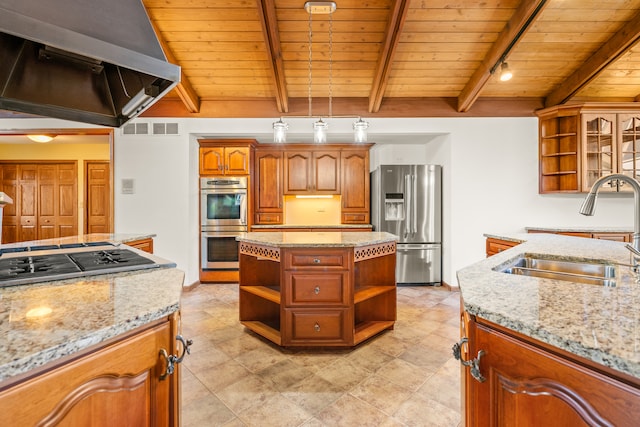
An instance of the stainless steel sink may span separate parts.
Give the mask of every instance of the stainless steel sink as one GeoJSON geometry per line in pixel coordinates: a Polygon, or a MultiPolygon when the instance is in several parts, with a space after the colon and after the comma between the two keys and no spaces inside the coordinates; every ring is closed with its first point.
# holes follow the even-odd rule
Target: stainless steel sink
{"type": "Polygon", "coordinates": [[[524,255],[517,258],[506,266],[501,267],[499,271],[510,274],[524,275],[528,276],[581,283],[599,285],[612,287],[615,286],[616,269],[614,264],[608,263],[598,260],[590,260],[586,259],[576,260],[563,260],[546,258],[542,258],[532,255],[524,255]]]}

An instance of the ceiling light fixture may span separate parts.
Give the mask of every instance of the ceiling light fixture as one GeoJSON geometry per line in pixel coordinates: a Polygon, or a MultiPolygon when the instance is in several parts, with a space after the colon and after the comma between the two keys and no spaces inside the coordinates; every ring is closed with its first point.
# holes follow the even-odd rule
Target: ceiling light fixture
{"type": "MultiPolygon", "coordinates": [[[[308,114],[306,117],[313,118],[313,95],[312,91],[313,85],[313,31],[312,27],[313,19],[313,15],[317,15],[322,14],[329,15],[329,25],[328,80],[328,115],[324,117],[333,117],[332,104],[332,87],[333,25],[332,13],[336,11],[337,6],[335,2],[319,2],[312,1],[304,3],[304,8],[309,15],[308,27],[308,114]]],[[[323,143],[327,142],[327,137],[329,124],[322,120],[323,116],[319,116],[318,120],[313,123],[313,139],[315,143],[323,143]]],[[[354,137],[354,142],[367,142],[367,129],[370,124],[359,117],[357,121],[353,123],[354,137]]],[[[288,124],[281,119],[273,123],[273,139],[274,143],[282,143],[286,142],[286,136],[288,128],[288,124]]],[[[353,116],[339,116],[342,117],[355,117],[353,116]]]]}
{"type": "Polygon", "coordinates": [[[502,62],[501,66],[500,81],[506,81],[510,80],[513,76],[512,72],[511,71],[508,66],[507,62],[502,62]]]}
{"type": "Polygon", "coordinates": [[[282,121],[282,117],[278,121],[273,123],[273,130],[274,134],[273,137],[274,143],[286,143],[286,137],[288,128],[288,124],[282,121]]]}
{"type": "Polygon", "coordinates": [[[42,143],[46,143],[51,141],[58,135],[54,135],[43,134],[39,135],[27,135],[27,137],[31,140],[35,142],[42,143]]]}

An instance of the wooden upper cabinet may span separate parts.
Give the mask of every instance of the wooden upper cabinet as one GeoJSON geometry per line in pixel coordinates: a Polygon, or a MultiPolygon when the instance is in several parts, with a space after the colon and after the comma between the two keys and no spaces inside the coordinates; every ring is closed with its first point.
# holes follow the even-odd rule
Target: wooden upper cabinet
{"type": "Polygon", "coordinates": [[[251,144],[253,140],[242,141],[234,140],[228,142],[211,140],[208,142],[205,140],[200,140],[199,161],[199,169],[200,175],[207,176],[236,175],[249,175],[251,170],[250,164],[251,160],[251,144]]]}
{"type": "MultiPolygon", "coordinates": [[[[552,107],[539,111],[539,166],[540,172],[539,193],[570,192],[588,192],[598,178],[615,173],[621,173],[634,178],[640,178],[640,109],[635,104],[590,104],[587,103],[552,107]]],[[[601,191],[616,192],[632,191],[626,183],[606,183],[601,187],[601,191]]]]}
{"type": "Polygon", "coordinates": [[[281,224],[283,220],[283,152],[280,150],[265,150],[256,152],[255,161],[255,177],[254,181],[255,185],[255,223],[260,224],[281,224]]]}
{"type": "Polygon", "coordinates": [[[292,150],[285,153],[284,183],[285,181],[284,194],[340,194],[340,151],[298,151],[292,150]]]}
{"type": "Polygon", "coordinates": [[[346,150],[341,153],[341,177],[342,223],[346,224],[363,223],[369,223],[370,199],[369,148],[357,150],[346,150]]]}

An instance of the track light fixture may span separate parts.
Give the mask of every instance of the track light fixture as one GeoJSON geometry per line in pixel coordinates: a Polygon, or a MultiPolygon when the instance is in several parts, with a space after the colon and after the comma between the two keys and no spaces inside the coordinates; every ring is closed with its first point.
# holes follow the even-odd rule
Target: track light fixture
{"type": "Polygon", "coordinates": [[[514,76],[508,66],[507,62],[502,61],[501,67],[500,80],[503,81],[507,81],[509,80],[514,76]]]}

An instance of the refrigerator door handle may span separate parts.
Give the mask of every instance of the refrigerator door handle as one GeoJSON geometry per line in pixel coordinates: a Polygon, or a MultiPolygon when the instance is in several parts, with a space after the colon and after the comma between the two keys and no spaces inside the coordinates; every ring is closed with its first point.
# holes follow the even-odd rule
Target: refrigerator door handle
{"type": "Polygon", "coordinates": [[[410,175],[404,175],[405,185],[405,195],[407,207],[406,205],[405,231],[405,239],[411,232],[412,201],[411,198],[412,194],[411,189],[411,179],[410,175]]]}
{"type": "Polygon", "coordinates": [[[413,174],[415,175],[412,175],[413,180],[412,189],[412,198],[413,202],[412,206],[413,210],[412,219],[412,232],[413,234],[417,233],[417,187],[417,175],[413,174]]]}

